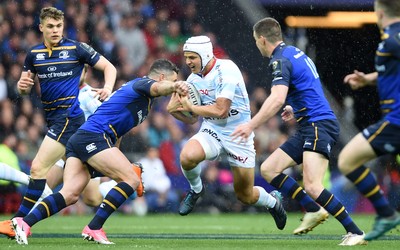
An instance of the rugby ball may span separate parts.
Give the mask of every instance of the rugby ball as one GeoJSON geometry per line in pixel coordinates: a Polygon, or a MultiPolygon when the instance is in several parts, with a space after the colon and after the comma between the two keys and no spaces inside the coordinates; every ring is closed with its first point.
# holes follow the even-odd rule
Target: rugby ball
{"type": "MultiPolygon", "coordinates": [[[[194,105],[201,105],[201,99],[200,94],[193,84],[189,82],[185,82],[187,85],[189,90],[188,97],[189,101],[194,105]]],[[[182,111],[183,114],[188,117],[192,117],[192,112],[182,111]]]]}

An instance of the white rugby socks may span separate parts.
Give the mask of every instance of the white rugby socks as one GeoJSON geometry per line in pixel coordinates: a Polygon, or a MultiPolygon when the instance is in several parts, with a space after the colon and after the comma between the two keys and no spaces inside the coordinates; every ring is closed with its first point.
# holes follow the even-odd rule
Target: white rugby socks
{"type": "Polygon", "coordinates": [[[274,207],[276,203],[276,199],[268,193],[267,193],[265,189],[259,186],[255,186],[259,191],[259,197],[258,201],[253,205],[258,206],[265,206],[269,208],[273,208],[274,207]]]}
{"type": "Polygon", "coordinates": [[[200,193],[202,189],[202,181],[200,176],[201,172],[201,168],[200,164],[191,170],[185,170],[181,167],[184,175],[188,181],[192,190],[194,190],[195,193],[200,193]]]}

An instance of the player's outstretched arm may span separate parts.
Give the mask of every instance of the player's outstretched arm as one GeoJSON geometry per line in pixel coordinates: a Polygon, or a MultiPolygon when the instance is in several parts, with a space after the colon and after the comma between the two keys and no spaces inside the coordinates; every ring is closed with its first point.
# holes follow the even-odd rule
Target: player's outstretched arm
{"type": "Polygon", "coordinates": [[[345,76],[344,81],[345,84],[349,84],[352,89],[355,90],[363,87],[368,86],[376,85],[378,74],[377,72],[366,74],[362,72],[355,70],[354,72],[345,76]]]}
{"type": "Polygon", "coordinates": [[[150,89],[150,92],[151,96],[155,97],[162,96],[166,96],[170,95],[175,92],[185,97],[188,93],[188,88],[184,81],[180,81],[174,82],[166,80],[161,80],[163,81],[155,82],[153,83],[150,89]]]}

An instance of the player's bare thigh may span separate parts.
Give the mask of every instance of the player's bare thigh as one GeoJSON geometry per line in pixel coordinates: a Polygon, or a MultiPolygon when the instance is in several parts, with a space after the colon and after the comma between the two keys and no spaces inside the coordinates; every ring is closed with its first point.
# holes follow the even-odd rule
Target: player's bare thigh
{"type": "Polygon", "coordinates": [[[30,174],[33,179],[45,179],[47,173],[52,166],[61,158],[65,155],[65,146],[45,135],[43,142],[42,142],[38,151],[32,163],[30,174]]]}
{"type": "Polygon", "coordinates": [[[111,178],[118,182],[122,181],[127,183],[135,189],[136,189],[140,182],[139,178],[134,171],[132,167],[131,163],[121,151],[117,147],[113,147],[104,150],[98,153],[93,156],[88,160],[88,164],[106,176],[111,178]]]}
{"type": "Polygon", "coordinates": [[[278,148],[263,162],[260,168],[261,175],[269,182],[270,182],[278,175],[288,168],[296,165],[296,163],[290,156],[285,153],[282,149],[278,148]]]}
{"type": "Polygon", "coordinates": [[[373,149],[365,137],[360,132],[343,148],[339,155],[338,161],[338,165],[342,173],[346,175],[353,171],[360,166],[369,161],[377,157],[373,149]]]}

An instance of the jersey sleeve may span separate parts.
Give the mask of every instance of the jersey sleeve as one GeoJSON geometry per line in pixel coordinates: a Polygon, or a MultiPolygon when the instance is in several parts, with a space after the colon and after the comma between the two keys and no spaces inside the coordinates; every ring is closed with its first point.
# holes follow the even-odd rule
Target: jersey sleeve
{"type": "Polygon", "coordinates": [[[288,59],[284,58],[280,58],[278,59],[274,59],[274,60],[270,62],[270,69],[272,73],[272,85],[282,85],[289,86],[291,75],[292,69],[292,65],[290,61],[288,59]]]}
{"type": "Polygon", "coordinates": [[[89,45],[85,43],[78,42],[77,45],[77,49],[79,57],[81,62],[86,63],[92,67],[98,62],[100,58],[100,54],[89,45]]]}
{"type": "Polygon", "coordinates": [[[222,97],[228,99],[233,100],[235,93],[236,86],[239,82],[239,77],[242,78],[241,73],[238,67],[232,63],[233,64],[227,66],[227,65],[223,66],[226,68],[219,69],[220,71],[216,80],[216,92],[215,94],[216,98],[222,97]]]}
{"type": "Polygon", "coordinates": [[[147,78],[143,78],[139,80],[132,85],[133,90],[139,93],[148,97],[151,97],[150,90],[150,88],[154,82],[156,82],[157,81],[147,78]]]}
{"type": "Polygon", "coordinates": [[[33,57],[34,55],[30,52],[32,51],[29,51],[26,56],[23,68],[23,71],[28,71],[29,69],[32,73],[36,74],[37,73],[35,68],[33,64],[33,57]]]}

